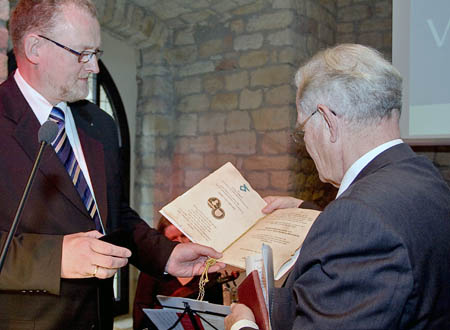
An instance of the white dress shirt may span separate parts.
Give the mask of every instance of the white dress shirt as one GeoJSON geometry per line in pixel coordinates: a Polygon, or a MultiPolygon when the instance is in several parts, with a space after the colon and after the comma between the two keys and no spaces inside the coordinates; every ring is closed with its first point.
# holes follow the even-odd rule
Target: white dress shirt
{"type": "MultiPolygon", "coordinates": [[[[89,173],[76,127],[72,113],[70,108],[66,102],[61,102],[55,105],[65,113],[65,128],[67,136],[74,152],[76,158],[96,203],[95,195],[90,178],[89,173]]],[[[14,78],[25,99],[31,108],[41,125],[48,120],[51,111],[53,107],[47,100],[25,81],[25,80],[21,75],[18,68],[14,74],[14,78]]],[[[99,216],[101,220],[100,211],[99,216]]]]}
{"type": "Polygon", "coordinates": [[[352,164],[350,168],[346,172],[343,178],[336,197],[337,198],[347,189],[358,175],[364,168],[367,164],[373,160],[373,159],[384,151],[398,144],[403,143],[402,139],[394,139],[376,147],[365,154],[352,164]]]}

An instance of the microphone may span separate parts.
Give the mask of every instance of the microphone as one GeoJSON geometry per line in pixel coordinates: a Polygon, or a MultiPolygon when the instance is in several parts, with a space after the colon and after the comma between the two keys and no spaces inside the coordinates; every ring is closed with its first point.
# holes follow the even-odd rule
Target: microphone
{"type": "Polygon", "coordinates": [[[27,183],[25,187],[24,192],[21,199],[11,226],[6,240],[3,246],[2,251],[0,257],[0,274],[3,267],[7,252],[12,241],[12,239],[16,231],[19,221],[21,215],[30,190],[33,183],[38,166],[42,157],[43,151],[46,145],[49,144],[55,139],[59,129],[56,123],[52,121],[48,120],[41,126],[38,132],[38,137],[40,144],[40,148],[38,154],[36,158],[31,172],[27,183]]]}

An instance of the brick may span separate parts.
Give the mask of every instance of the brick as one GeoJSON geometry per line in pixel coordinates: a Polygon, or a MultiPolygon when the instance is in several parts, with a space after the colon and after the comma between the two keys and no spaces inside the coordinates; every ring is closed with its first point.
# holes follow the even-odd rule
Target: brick
{"type": "Polygon", "coordinates": [[[197,124],[198,120],[197,118],[197,114],[183,114],[178,117],[176,121],[176,125],[175,132],[177,136],[194,136],[197,134],[198,130],[197,124]]]}
{"type": "Polygon", "coordinates": [[[182,169],[185,168],[195,169],[199,169],[203,168],[204,161],[203,157],[204,158],[202,154],[195,154],[189,153],[191,154],[175,154],[172,161],[172,165],[176,168],[182,169]]]}
{"type": "MultiPolygon", "coordinates": [[[[174,166],[174,170],[171,176],[171,181],[174,187],[175,186],[183,186],[184,184],[184,171],[182,165],[181,168],[178,168],[178,166],[174,166]]],[[[174,195],[177,196],[179,195],[174,195]]],[[[167,199],[170,200],[172,199],[167,199]]]]}
{"type": "Polygon", "coordinates": [[[290,85],[283,85],[278,87],[277,87],[266,91],[265,95],[265,99],[266,103],[273,105],[284,105],[291,104],[295,103],[295,93],[294,88],[290,85]]]}
{"type": "Polygon", "coordinates": [[[390,18],[392,18],[392,2],[391,0],[387,0],[385,1],[377,1],[375,5],[375,13],[377,17],[390,18]]]}
{"type": "Polygon", "coordinates": [[[188,78],[178,81],[175,82],[175,89],[177,93],[177,95],[181,95],[182,96],[195,93],[200,93],[202,89],[202,82],[200,78],[199,77],[195,77],[193,78],[188,78]]]}
{"type": "Polygon", "coordinates": [[[251,73],[251,86],[271,86],[289,83],[293,80],[294,74],[294,70],[287,65],[278,65],[276,66],[272,66],[258,69],[251,73]]]}
{"type": "Polygon", "coordinates": [[[367,33],[361,33],[359,37],[358,38],[358,43],[365,45],[370,46],[376,49],[380,49],[382,47],[383,43],[383,37],[381,33],[377,32],[371,32],[367,33]]]}
{"type": "Polygon", "coordinates": [[[204,113],[206,114],[201,114],[199,117],[199,126],[198,128],[200,133],[204,133],[217,134],[223,133],[225,130],[225,120],[226,116],[224,114],[220,113],[204,113]]]}
{"type": "Polygon", "coordinates": [[[257,33],[255,34],[245,35],[237,37],[234,40],[234,50],[239,51],[241,51],[253,49],[259,49],[262,47],[264,39],[263,35],[261,33],[257,33]]]}
{"type": "Polygon", "coordinates": [[[215,67],[215,71],[228,71],[236,69],[238,65],[237,64],[237,60],[235,59],[224,59],[218,63],[217,64],[215,67]]]}
{"type": "Polygon", "coordinates": [[[268,187],[269,185],[269,174],[265,172],[261,171],[255,172],[257,171],[252,171],[246,175],[246,178],[252,187],[256,190],[264,189],[268,187]]]}
{"type": "Polygon", "coordinates": [[[328,11],[323,7],[320,5],[318,1],[307,1],[306,6],[306,16],[314,21],[331,26],[335,26],[336,22],[335,16],[335,12],[333,10],[332,12],[328,11]]]}
{"type": "Polygon", "coordinates": [[[354,24],[352,23],[338,23],[337,26],[337,33],[353,33],[355,29],[354,28],[354,24]]]}
{"type": "Polygon", "coordinates": [[[213,75],[207,75],[203,80],[203,88],[204,88],[206,92],[213,94],[223,89],[224,85],[224,78],[223,76],[213,75]]]}
{"type": "Polygon", "coordinates": [[[6,53],[6,52],[8,45],[8,30],[5,28],[0,28],[0,50],[1,50],[6,53]]]}
{"type": "Polygon", "coordinates": [[[219,153],[227,153],[245,155],[250,155],[255,153],[256,149],[256,134],[253,132],[235,132],[219,136],[218,137],[218,144],[217,149],[219,153]]]}
{"type": "Polygon", "coordinates": [[[250,117],[248,113],[244,111],[233,111],[227,114],[226,123],[226,131],[229,132],[237,131],[242,130],[249,130],[251,121],[250,122],[250,117]]]}
{"type": "Polygon", "coordinates": [[[181,47],[177,47],[173,49],[171,49],[167,51],[167,55],[166,57],[169,65],[180,65],[194,62],[197,58],[197,47],[195,46],[183,46],[181,47]]]}
{"type": "Polygon", "coordinates": [[[168,135],[173,132],[172,121],[171,117],[169,116],[154,114],[147,114],[143,116],[142,131],[144,135],[168,135]]]}
{"type": "Polygon", "coordinates": [[[214,71],[215,69],[214,63],[210,61],[205,61],[203,62],[197,62],[193,64],[187,65],[183,67],[181,67],[179,71],[179,75],[182,77],[194,75],[201,74],[214,71]]]}
{"type": "Polygon", "coordinates": [[[248,1],[248,3],[251,3],[236,9],[232,11],[232,15],[238,16],[242,15],[246,15],[260,12],[266,5],[265,1],[263,0],[255,0],[257,1],[251,0],[253,1],[248,1]]]}
{"type": "Polygon", "coordinates": [[[342,8],[337,11],[337,21],[342,22],[349,22],[361,20],[365,19],[370,17],[370,9],[368,5],[355,5],[351,6],[342,8]]]}
{"type": "Polygon", "coordinates": [[[135,152],[137,159],[138,159],[144,156],[148,156],[151,157],[155,151],[156,149],[156,137],[154,136],[145,136],[141,134],[141,135],[136,137],[135,146],[135,152]]]}
{"type": "Polygon", "coordinates": [[[279,64],[280,63],[294,64],[296,67],[297,65],[299,60],[298,58],[300,54],[293,48],[283,48],[283,49],[279,51],[278,60],[279,64]]]}
{"type": "Polygon", "coordinates": [[[263,95],[262,91],[260,90],[253,90],[245,89],[241,92],[240,97],[239,109],[256,109],[260,107],[262,103],[263,95]]]}
{"type": "Polygon", "coordinates": [[[204,159],[204,161],[205,167],[211,170],[215,170],[219,168],[223,165],[228,162],[230,162],[234,164],[236,163],[236,156],[228,154],[205,154],[204,159]]]}
{"type": "Polygon", "coordinates": [[[244,30],[244,23],[242,19],[237,19],[239,20],[235,20],[230,23],[230,30],[236,34],[241,34],[244,30]]]}
{"type": "Polygon", "coordinates": [[[235,90],[240,90],[248,86],[249,82],[248,72],[246,71],[241,71],[243,72],[234,73],[226,75],[225,76],[225,86],[226,90],[232,91],[235,90]]]}
{"type": "Polygon", "coordinates": [[[233,110],[237,108],[237,99],[238,101],[237,93],[223,93],[221,94],[217,94],[212,98],[211,105],[211,109],[216,111],[233,110]]]}
{"type": "Polygon", "coordinates": [[[255,16],[250,19],[247,25],[247,31],[254,32],[264,30],[269,30],[282,29],[290,26],[294,19],[294,15],[292,11],[284,10],[273,13],[255,16]]]}
{"type": "Polygon", "coordinates": [[[291,0],[274,0],[272,6],[273,8],[278,9],[295,9],[295,2],[291,0]]]}
{"type": "Polygon", "coordinates": [[[207,96],[203,94],[193,94],[195,95],[190,95],[182,98],[179,103],[177,107],[177,111],[186,112],[201,112],[206,111],[209,109],[210,103],[209,105],[209,100],[207,96]]]}
{"type": "Polygon", "coordinates": [[[243,54],[239,59],[239,66],[242,68],[247,68],[263,66],[264,65],[268,62],[269,58],[269,54],[267,50],[262,50],[258,51],[252,51],[248,53],[243,54]]]}
{"type": "Polygon", "coordinates": [[[141,184],[137,184],[135,187],[135,200],[137,205],[139,205],[148,204],[152,202],[153,198],[153,187],[146,185],[141,184]]]}
{"type": "Polygon", "coordinates": [[[289,107],[281,107],[277,108],[266,108],[254,111],[251,112],[254,128],[262,131],[271,130],[286,129],[291,127],[291,114],[293,109],[289,107]]]}
{"type": "Polygon", "coordinates": [[[141,51],[142,57],[142,61],[144,65],[151,64],[161,64],[163,61],[163,55],[164,53],[157,47],[150,47],[152,48],[148,48],[141,51]]]}
{"type": "Polygon", "coordinates": [[[200,45],[199,50],[199,56],[204,57],[211,57],[209,56],[220,54],[224,52],[224,47],[223,40],[221,39],[217,39],[215,40],[209,40],[200,45]]]}
{"type": "Polygon", "coordinates": [[[155,180],[155,174],[154,169],[144,168],[143,168],[139,170],[135,178],[135,181],[139,184],[145,185],[146,184],[154,184],[155,180]]]}
{"type": "Polygon", "coordinates": [[[164,77],[154,76],[156,77],[146,77],[142,79],[142,83],[139,87],[139,99],[141,100],[153,96],[163,99],[167,98],[172,96],[173,92],[173,86],[169,80],[164,77]]]}
{"type": "Polygon", "coordinates": [[[273,155],[280,154],[285,154],[290,152],[290,149],[293,143],[292,139],[290,135],[291,131],[290,129],[285,129],[281,131],[271,132],[267,132],[263,134],[260,145],[261,150],[262,154],[268,155],[269,154],[273,155]]]}
{"type": "Polygon", "coordinates": [[[294,184],[292,172],[290,171],[274,171],[270,172],[270,183],[271,187],[281,189],[287,189],[292,185],[294,184]]]}
{"type": "Polygon", "coordinates": [[[139,72],[138,70],[138,75],[139,77],[156,76],[168,76],[170,75],[170,71],[168,67],[167,66],[157,65],[145,65],[139,72]]]}
{"type": "Polygon", "coordinates": [[[361,23],[359,29],[361,32],[365,32],[382,31],[382,30],[387,31],[385,30],[390,31],[392,27],[392,20],[390,19],[372,19],[370,20],[366,20],[362,22],[361,23]]]}
{"type": "Polygon", "coordinates": [[[204,178],[210,174],[211,173],[207,170],[189,170],[189,169],[185,171],[185,178],[184,185],[187,187],[191,187],[198,183],[204,178]]]}
{"type": "Polygon", "coordinates": [[[244,160],[243,167],[247,170],[286,170],[291,169],[293,164],[297,160],[293,157],[288,155],[282,156],[252,156],[248,157],[244,160]]]}
{"type": "Polygon", "coordinates": [[[275,46],[284,46],[291,45],[295,44],[295,34],[292,30],[288,29],[284,29],[286,30],[279,31],[268,35],[267,39],[270,45],[275,46]]]}
{"type": "Polygon", "coordinates": [[[146,155],[142,155],[135,152],[136,156],[136,161],[135,168],[151,168],[155,166],[156,162],[156,157],[155,153],[151,153],[146,155]]]}
{"type": "Polygon", "coordinates": [[[177,31],[175,35],[175,39],[174,44],[178,46],[183,45],[188,45],[196,43],[192,31],[183,29],[184,30],[177,31]]]}
{"type": "Polygon", "coordinates": [[[181,153],[193,153],[197,152],[202,153],[206,153],[213,152],[216,146],[215,142],[215,138],[211,136],[199,136],[195,137],[184,137],[177,140],[177,144],[174,151],[181,153]]]}

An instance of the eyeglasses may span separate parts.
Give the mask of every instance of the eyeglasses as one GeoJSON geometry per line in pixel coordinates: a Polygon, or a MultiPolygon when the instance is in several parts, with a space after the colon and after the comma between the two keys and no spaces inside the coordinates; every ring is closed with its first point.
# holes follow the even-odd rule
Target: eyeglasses
{"type": "Polygon", "coordinates": [[[81,63],[87,63],[93,58],[94,54],[98,60],[101,56],[102,56],[103,52],[102,50],[88,51],[86,51],[78,52],[53,40],[42,35],[37,35],[40,37],[47,40],[64,49],[77,56],[78,56],[78,62],[81,63]]]}
{"type": "Polygon", "coordinates": [[[306,119],[295,128],[291,135],[294,142],[298,144],[299,144],[303,143],[304,133],[305,135],[304,128],[306,124],[311,118],[311,117],[319,111],[317,108],[316,110],[309,115],[306,119]]]}

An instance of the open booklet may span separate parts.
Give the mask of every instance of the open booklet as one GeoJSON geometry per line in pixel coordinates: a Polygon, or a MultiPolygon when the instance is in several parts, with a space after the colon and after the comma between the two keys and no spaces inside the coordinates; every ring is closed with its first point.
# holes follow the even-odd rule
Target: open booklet
{"type": "Polygon", "coordinates": [[[247,256],[260,253],[262,242],[272,247],[273,253],[275,279],[279,279],[288,271],[295,260],[291,260],[299,249],[316,217],[321,213],[318,211],[298,208],[277,210],[266,216],[261,210],[267,204],[232,164],[228,162],[220,168],[202,180],[186,192],[162,208],[160,212],[193,242],[213,247],[224,255],[220,261],[230,265],[245,269],[245,260],[247,256]]]}

